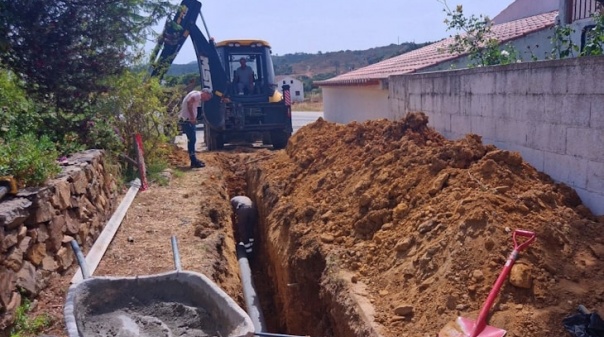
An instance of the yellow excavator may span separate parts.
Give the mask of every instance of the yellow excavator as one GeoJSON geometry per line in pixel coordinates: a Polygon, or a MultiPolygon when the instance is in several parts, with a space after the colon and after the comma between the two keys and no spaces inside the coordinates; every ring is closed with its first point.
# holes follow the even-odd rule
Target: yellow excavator
{"type": "Polygon", "coordinates": [[[280,149],[285,147],[293,131],[291,116],[291,98],[288,84],[282,87],[282,95],[277,89],[271,55],[271,47],[267,41],[251,39],[228,40],[215,43],[213,39],[205,36],[196,24],[197,16],[201,17],[208,37],[210,36],[201,11],[202,4],[196,0],[185,0],[180,3],[179,9],[172,19],[168,19],[156,47],[152,53],[151,72],[152,76],[163,77],[189,35],[194,46],[199,70],[199,86],[211,89],[214,94],[212,100],[204,103],[198,114],[204,125],[205,142],[209,151],[221,149],[227,143],[238,141],[253,142],[261,139],[264,144],[272,144],[273,148],[280,149]],[[235,84],[236,70],[243,58],[253,73],[253,89],[242,92],[235,84]]]}

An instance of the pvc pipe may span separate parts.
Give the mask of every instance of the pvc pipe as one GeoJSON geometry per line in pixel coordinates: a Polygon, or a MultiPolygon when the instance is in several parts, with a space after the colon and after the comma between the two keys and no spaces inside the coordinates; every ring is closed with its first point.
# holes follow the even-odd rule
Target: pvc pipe
{"type": "Polygon", "coordinates": [[[181,266],[179,252],[178,248],[178,244],[175,236],[173,235],[171,238],[171,242],[172,246],[174,263],[176,271],[181,271],[181,266]]]}
{"type": "Polygon", "coordinates": [[[82,274],[82,278],[85,279],[90,278],[90,274],[86,261],[82,252],[76,240],[74,239],[70,241],[71,246],[74,252],[82,274]]]}
{"type": "Polygon", "coordinates": [[[238,244],[236,247],[237,256],[240,268],[240,271],[243,288],[243,292],[246,308],[246,310],[252,321],[256,334],[260,333],[265,330],[266,325],[264,319],[261,309],[259,300],[253,283],[251,271],[245,248],[244,244],[238,244]]]}

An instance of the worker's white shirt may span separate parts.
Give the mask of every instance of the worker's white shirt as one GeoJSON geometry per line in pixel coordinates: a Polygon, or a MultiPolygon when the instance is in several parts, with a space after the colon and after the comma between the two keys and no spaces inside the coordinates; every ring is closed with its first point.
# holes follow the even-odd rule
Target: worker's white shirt
{"type": "Polygon", "coordinates": [[[201,106],[201,91],[191,91],[186,95],[181,104],[181,109],[179,115],[179,119],[190,120],[192,117],[197,118],[197,108],[201,106]],[[188,110],[188,104],[191,100],[195,103],[194,107],[193,116],[191,114],[188,110]]]}

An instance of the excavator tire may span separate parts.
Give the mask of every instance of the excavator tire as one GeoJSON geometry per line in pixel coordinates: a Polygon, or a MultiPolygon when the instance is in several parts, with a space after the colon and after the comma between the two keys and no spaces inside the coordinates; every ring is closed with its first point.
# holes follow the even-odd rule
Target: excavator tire
{"type": "Polygon", "coordinates": [[[271,139],[273,147],[276,150],[285,148],[287,145],[288,139],[289,141],[290,134],[282,131],[275,131],[271,132],[271,139]]]}

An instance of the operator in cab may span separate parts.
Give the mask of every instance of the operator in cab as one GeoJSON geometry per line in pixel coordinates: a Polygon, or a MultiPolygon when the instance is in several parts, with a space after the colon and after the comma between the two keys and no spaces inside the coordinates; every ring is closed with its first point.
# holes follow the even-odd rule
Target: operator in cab
{"type": "Polygon", "coordinates": [[[245,57],[241,57],[239,61],[241,66],[237,68],[235,72],[235,76],[234,83],[236,87],[238,94],[240,95],[253,93],[254,87],[254,73],[251,67],[247,66],[245,57]]]}

